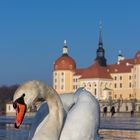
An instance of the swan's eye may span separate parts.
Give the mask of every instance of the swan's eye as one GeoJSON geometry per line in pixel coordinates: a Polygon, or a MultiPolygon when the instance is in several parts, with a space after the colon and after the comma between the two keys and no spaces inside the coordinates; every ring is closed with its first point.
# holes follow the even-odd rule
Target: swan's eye
{"type": "Polygon", "coordinates": [[[13,108],[16,109],[17,107],[17,102],[14,102],[13,104],[13,108]]]}

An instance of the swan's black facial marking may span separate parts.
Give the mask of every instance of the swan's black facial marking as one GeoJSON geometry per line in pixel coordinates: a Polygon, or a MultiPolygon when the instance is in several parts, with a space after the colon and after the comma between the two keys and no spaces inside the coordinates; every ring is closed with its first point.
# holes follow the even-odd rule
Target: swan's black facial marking
{"type": "Polygon", "coordinates": [[[27,107],[24,101],[25,94],[23,92],[23,95],[16,100],[15,101],[13,104],[14,109],[16,109],[16,115],[15,128],[19,128],[22,123],[23,119],[27,109],[27,107]]]}

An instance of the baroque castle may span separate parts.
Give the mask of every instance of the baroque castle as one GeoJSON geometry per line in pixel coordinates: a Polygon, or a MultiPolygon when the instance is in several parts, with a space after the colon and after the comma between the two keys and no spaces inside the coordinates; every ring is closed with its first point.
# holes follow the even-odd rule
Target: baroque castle
{"type": "Polygon", "coordinates": [[[115,100],[120,99],[126,100],[135,99],[140,100],[140,51],[136,52],[135,56],[133,58],[125,59],[125,57],[119,51],[118,59],[117,63],[113,64],[107,64],[107,62],[105,56],[105,50],[103,47],[102,35],[102,31],[100,29],[98,47],[96,53],[96,57],[93,64],[86,68],[78,68],[77,69],[75,60],[68,54],[68,47],[65,39],[64,44],[62,55],[59,58],[55,60],[54,64],[53,77],[53,86],[56,91],[60,94],[63,93],[67,93],[74,92],[80,87],[84,87],[89,91],[99,100],[107,100],[111,99],[115,100]]]}

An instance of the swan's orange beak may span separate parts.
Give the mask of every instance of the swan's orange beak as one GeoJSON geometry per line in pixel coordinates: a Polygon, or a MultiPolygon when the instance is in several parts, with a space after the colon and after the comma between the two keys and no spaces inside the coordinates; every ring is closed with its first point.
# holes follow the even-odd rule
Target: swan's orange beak
{"type": "Polygon", "coordinates": [[[22,122],[24,118],[24,116],[26,112],[26,105],[25,104],[21,104],[17,102],[15,103],[16,115],[15,128],[19,128],[22,123],[22,122]]]}

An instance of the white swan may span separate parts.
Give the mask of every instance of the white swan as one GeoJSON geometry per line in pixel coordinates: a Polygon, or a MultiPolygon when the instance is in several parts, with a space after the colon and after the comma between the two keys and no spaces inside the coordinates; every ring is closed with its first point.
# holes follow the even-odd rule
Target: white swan
{"type": "Polygon", "coordinates": [[[42,82],[40,81],[30,81],[26,83],[25,83],[18,88],[14,95],[13,99],[13,103],[14,107],[18,110],[16,114],[16,122],[15,127],[19,127],[22,122],[22,120],[24,116],[23,105],[27,105],[26,106],[28,109],[32,104],[36,102],[37,98],[43,98],[47,101],[49,109],[49,112],[39,125],[32,139],[35,140],[89,140],[98,140],[99,138],[98,132],[100,120],[99,107],[99,105],[97,101],[88,91],[81,89],[80,90],[80,91],[73,95],[71,94],[67,96],[72,96],[70,97],[70,102],[65,101],[67,97],[66,95],[61,95],[61,99],[54,89],[48,86],[42,82]],[[67,114],[66,120],[64,122],[64,110],[63,106],[65,107],[67,114]],[[20,106],[20,101],[22,104],[22,106],[20,106]]]}

